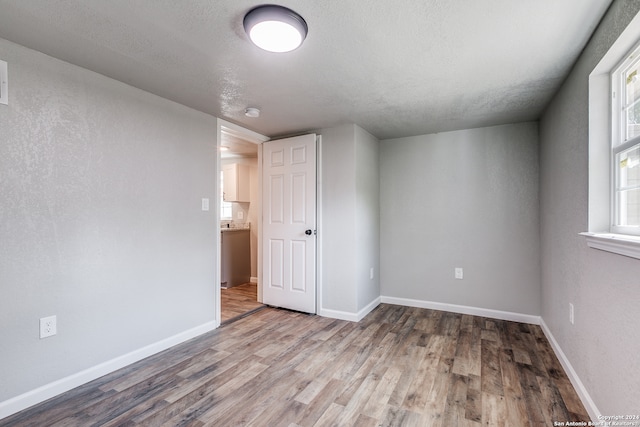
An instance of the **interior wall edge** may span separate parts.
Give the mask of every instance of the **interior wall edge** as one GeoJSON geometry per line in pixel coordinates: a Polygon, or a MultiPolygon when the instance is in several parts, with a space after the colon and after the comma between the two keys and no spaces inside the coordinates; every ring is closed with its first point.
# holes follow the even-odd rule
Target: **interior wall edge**
{"type": "Polygon", "coordinates": [[[358,322],[368,315],[372,311],[381,303],[381,297],[377,297],[363,308],[357,312],[351,312],[329,309],[323,308],[321,307],[318,311],[318,315],[325,317],[341,320],[349,321],[354,322],[358,322]]]}
{"type": "Polygon", "coordinates": [[[559,360],[567,375],[571,383],[575,389],[593,422],[599,421],[601,414],[587,390],[565,354],[548,327],[542,317],[540,319],[540,325],[556,356],[559,360]]]}

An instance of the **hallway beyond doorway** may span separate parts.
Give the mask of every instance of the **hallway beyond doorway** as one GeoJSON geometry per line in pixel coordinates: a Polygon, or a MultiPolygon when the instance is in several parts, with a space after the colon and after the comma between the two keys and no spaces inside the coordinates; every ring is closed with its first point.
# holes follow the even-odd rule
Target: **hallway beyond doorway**
{"type": "Polygon", "coordinates": [[[222,288],[221,291],[221,324],[231,319],[238,317],[263,306],[263,304],[257,301],[257,283],[246,283],[241,285],[226,289],[222,288]]]}

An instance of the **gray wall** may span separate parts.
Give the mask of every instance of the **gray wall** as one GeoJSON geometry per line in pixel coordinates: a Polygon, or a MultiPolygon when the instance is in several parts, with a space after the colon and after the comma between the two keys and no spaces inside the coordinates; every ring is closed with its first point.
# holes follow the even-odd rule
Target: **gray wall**
{"type": "Polygon", "coordinates": [[[355,253],[356,246],[354,230],[355,222],[355,162],[354,125],[346,125],[337,128],[323,129],[317,133],[322,135],[321,161],[322,197],[322,227],[318,230],[322,235],[322,261],[321,308],[352,313],[357,312],[357,293],[353,254],[355,253]]]}
{"type": "Polygon", "coordinates": [[[380,297],[379,250],[380,239],[379,165],[379,141],[363,129],[355,126],[355,174],[356,188],[355,203],[356,261],[357,311],[362,310],[373,301],[380,297]],[[370,271],[373,267],[373,279],[371,279],[370,271]]]}
{"type": "Polygon", "coordinates": [[[588,152],[589,148],[588,75],[628,23],[640,9],[640,1],[625,0],[614,2],[563,86],[542,117],[540,126],[542,277],[542,317],[564,352],[601,413],[607,415],[640,413],[640,322],[638,318],[640,303],[640,260],[587,248],[585,238],[577,234],[588,228],[588,152]],[[569,323],[569,302],[575,305],[575,325],[569,323]]]}
{"type": "Polygon", "coordinates": [[[215,320],[214,296],[216,251],[213,240],[217,229],[215,207],[208,212],[200,211],[201,197],[208,197],[216,207],[216,119],[34,51],[0,40],[0,58],[9,64],[9,106],[0,105],[0,344],[0,402],[187,330],[215,320]],[[57,314],[58,335],[39,340],[38,318],[57,314]]]}
{"type": "Polygon", "coordinates": [[[538,196],[538,131],[536,122],[466,130],[381,141],[380,158],[381,210],[381,291],[383,296],[459,305],[536,315],[540,314],[540,284],[538,196]],[[464,267],[464,280],[454,280],[454,267],[464,267]]]}
{"type": "Polygon", "coordinates": [[[319,131],[322,136],[322,229],[318,231],[322,234],[322,308],[355,315],[379,296],[379,282],[378,278],[379,264],[379,241],[377,237],[379,226],[378,201],[378,141],[361,128],[352,124],[319,131]],[[369,279],[369,268],[374,267],[374,280],[369,279]]]}

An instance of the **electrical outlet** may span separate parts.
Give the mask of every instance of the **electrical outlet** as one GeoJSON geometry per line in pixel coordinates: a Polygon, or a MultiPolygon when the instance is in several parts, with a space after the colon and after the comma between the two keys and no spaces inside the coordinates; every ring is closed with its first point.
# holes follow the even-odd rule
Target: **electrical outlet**
{"type": "Polygon", "coordinates": [[[574,314],[574,305],[571,303],[569,303],[569,320],[572,325],[574,324],[574,319],[575,321],[574,314]]]}
{"type": "Polygon", "coordinates": [[[455,274],[455,279],[459,279],[459,280],[463,279],[463,268],[455,268],[454,272],[455,274]]]}
{"type": "Polygon", "coordinates": [[[8,105],[8,73],[7,75],[8,66],[6,61],[0,61],[0,104],[8,105]]]}
{"type": "Polygon", "coordinates": [[[55,315],[47,317],[43,318],[40,318],[40,339],[45,338],[51,336],[56,335],[57,331],[57,319],[55,315]]]}
{"type": "Polygon", "coordinates": [[[374,278],[374,269],[372,266],[370,269],[370,279],[373,280],[374,278]]]}
{"type": "Polygon", "coordinates": [[[244,219],[244,212],[242,211],[238,211],[237,214],[237,218],[240,220],[244,219]]]}
{"type": "Polygon", "coordinates": [[[209,199],[207,198],[202,198],[201,203],[201,207],[202,211],[209,211],[209,199]]]}

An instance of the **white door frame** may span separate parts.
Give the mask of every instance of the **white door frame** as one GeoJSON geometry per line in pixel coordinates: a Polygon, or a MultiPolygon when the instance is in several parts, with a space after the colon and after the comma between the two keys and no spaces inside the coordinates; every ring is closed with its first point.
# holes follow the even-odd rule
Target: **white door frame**
{"type": "Polygon", "coordinates": [[[317,187],[316,194],[316,228],[317,232],[316,245],[316,314],[322,313],[322,237],[323,233],[322,222],[322,148],[322,135],[317,133],[316,136],[316,145],[317,149],[316,158],[316,183],[317,187]]]}
{"type": "MultiPolygon", "coordinates": [[[[216,147],[216,164],[215,203],[211,204],[215,207],[218,229],[220,224],[220,176],[221,164],[220,145],[223,131],[231,134],[258,145],[258,176],[262,177],[262,143],[270,140],[270,138],[222,119],[217,118],[216,147]]],[[[316,228],[318,232],[316,242],[316,313],[320,314],[322,310],[322,181],[322,135],[317,133],[317,177],[316,228]]],[[[215,320],[216,328],[220,326],[221,320],[221,288],[220,284],[221,272],[221,232],[216,232],[215,237],[215,245],[217,249],[215,288],[215,303],[216,307],[215,320]]],[[[258,300],[262,303],[262,214],[258,218],[257,248],[258,300]]],[[[260,191],[259,200],[259,208],[262,213],[262,191],[260,191]]]]}
{"type": "MultiPolygon", "coordinates": [[[[220,181],[221,159],[220,145],[223,132],[229,134],[236,136],[247,141],[258,145],[258,173],[260,177],[262,173],[262,143],[268,141],[270,138],[242,127],[218,118],[217,123],[216,146],[216,164],[215,201],[212,205],[215,206],[217,223],[218,229],[220,225],[220,181]]],[[[216,307],[215,320],[216,327],[220,326],[221,320],[221,288],[220,284],[221,272],[221,233],[218,231],[215,236],[215,244],[217,249],[215,295],[215,303],[216,307]]],[[[262,271],[261,254],[262,235],[261,231],[262,227],[262,215],[258,215],[257,231],[258,245],[257,249],[258,301],[262,301],[262,294],[261,275],[262,271]]],[[[261,209],[262,203],[262,191],[260,191],[259,200],[259,209],[261,209]]]]}

